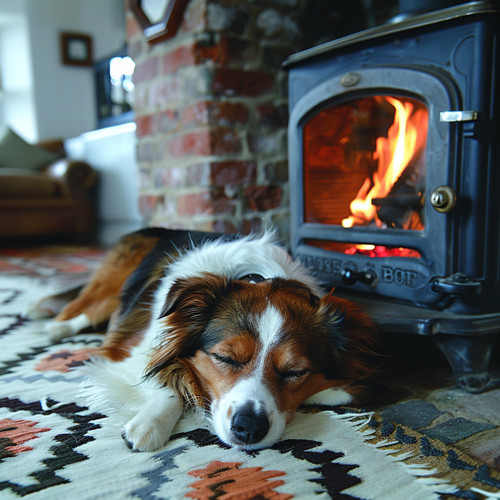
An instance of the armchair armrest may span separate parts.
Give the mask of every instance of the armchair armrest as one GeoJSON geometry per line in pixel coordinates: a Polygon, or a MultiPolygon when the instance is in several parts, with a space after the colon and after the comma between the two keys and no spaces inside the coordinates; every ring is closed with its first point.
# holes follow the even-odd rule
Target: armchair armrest
{"type": "Polygon", "coordinates": [[[81,197],[84,192],[92,188],[97,183],[97,172],[87,163],[80,161],[74,161],[67,158],[63,158],[52,163],[47,167],[45,171],[49,176],[59,180],[62,184],[65,195],[77,198],[81,197]]]}

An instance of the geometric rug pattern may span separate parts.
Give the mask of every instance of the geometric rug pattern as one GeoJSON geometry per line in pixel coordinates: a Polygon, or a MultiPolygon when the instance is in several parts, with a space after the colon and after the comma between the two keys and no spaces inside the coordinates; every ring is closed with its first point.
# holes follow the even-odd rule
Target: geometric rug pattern
{"type": "Polygon", "coordinates": [[[135,453],[129,450],[120,436],[121,421],[118,414],[104,414],[90,411],[78,394],[82,378],[78,370],[103,338],[97,334],[83,334],[51,344],[43,332],[44,320],[28,321],[22,316],[29,303],[56,290],[58,281],[41,276],[0,275],[0,498],[53,499],[137,498],[142,499],[270,499],[311,498],[368,499],[499,498],[500,478],[498,474],[441,442],[370,413],[364,413],[352,408],[301,408],[279,442],[270,449],[246,452],[225,446],[213,433],[208,420],[197,414],[185,414],[178,423],[170,440],[163,449],[150,453],[135,453]]]}

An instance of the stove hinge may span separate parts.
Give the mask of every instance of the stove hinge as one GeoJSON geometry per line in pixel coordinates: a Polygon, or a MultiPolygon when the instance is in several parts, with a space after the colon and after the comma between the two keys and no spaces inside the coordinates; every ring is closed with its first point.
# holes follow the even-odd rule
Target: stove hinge
{"type": "Polygon", "coordinates": [[[482,289],[482,284],[479,282],[471,279],[462,273],[455,273],[455,274],[442,278],[437,278],[432,281],[432,290],[435,292],[442,293],[453,296],[457,296],[476,295],[480,293],[482,289]]]}

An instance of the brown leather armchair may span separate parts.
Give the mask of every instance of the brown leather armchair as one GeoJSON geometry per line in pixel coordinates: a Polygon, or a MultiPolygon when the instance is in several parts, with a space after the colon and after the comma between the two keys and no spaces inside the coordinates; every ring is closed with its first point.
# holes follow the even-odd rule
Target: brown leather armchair
{"type": "Polygon", "coordinates": [[[59,236],[68,237],[80,242],[89,241],[94,238],[96,226],[96,195],[97,173],[91,166],[84,162],[71,160],[65,156],[63,140],[54,140],[36,145],[56,154],[59,158],[38,171],[19,168],[0,168],[0,236],[1,240],[25,237],[59,236]]]}

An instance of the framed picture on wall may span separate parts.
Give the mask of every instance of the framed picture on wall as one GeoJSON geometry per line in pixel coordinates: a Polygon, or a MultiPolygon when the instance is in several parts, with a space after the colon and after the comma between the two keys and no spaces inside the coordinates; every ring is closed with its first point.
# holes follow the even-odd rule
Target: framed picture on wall
{"type": "Polygon", "coordinates": [[[61,56],[63,64],[77,66],[92,66],[93,62],[92,47],[92,38],[86,34],[65,32],[60,34],[61,52],[61,56]]]}
{"type": "Polygon", "coordinates": [[[142,28],[145,36],[149,43],[157,43],[173,37],[176,33],[182,21],[185,8],[188,4],[188,0],[130,0],[130,7],[138,22],[142,28]]]}

